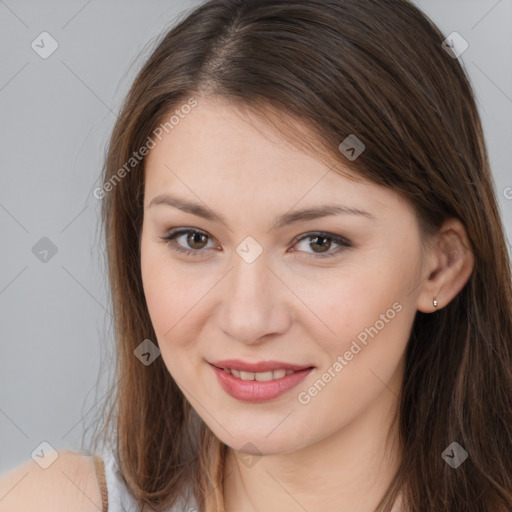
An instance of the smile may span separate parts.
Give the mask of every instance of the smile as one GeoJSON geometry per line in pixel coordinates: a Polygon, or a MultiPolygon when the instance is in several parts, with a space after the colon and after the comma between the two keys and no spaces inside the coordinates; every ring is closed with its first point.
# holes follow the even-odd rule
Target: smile
{"type": "Polygon", "coordinates": [[[256,372],[242,371],[235,369],[223,368],[224,372],[228,373],[239,379],[246,381],[257,380],[255,381],[263,382],[280,379],[287,375],[291,375],[296,372],[292,370],[279,369],[271,371],[260,372],[256,372]]]}
{"type": "Polygon", "coordinates": [[[256,372],[244,371],[231,368],[220,368],[210,363],[210,366],[213,370],[222,389],[233,398],[246,402],[264,402],[274,399],[283,395],[295,387],[301,382],[312,372],[314,368],[310,367],[299,370],[283,369],[280,368],[261,372],[256,372]]]}

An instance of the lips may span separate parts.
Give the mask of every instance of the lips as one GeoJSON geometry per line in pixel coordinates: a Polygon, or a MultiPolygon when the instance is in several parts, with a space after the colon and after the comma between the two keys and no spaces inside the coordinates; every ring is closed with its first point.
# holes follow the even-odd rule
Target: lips
{"type": "MultiPolygon", "coordinates": [[[[313,367],[307,367],[296,365],[292,365],[276,361],[272,362],[260,363],[250,365],[246,364],[245,367],[265,367],[283,365],[303,369],[295,370],[289,370],[279,369],[271,371],[261,372],[239,371],[240,375],[236,377],[237,369],[227,369],[228,364],[222,369],[211,363],[209,365],[213,370],[222,389],[232,397],[238,400],[246,402],[263,402],[275,399],[285,394],[300,383],[313,371],[313,367]],[[269,374],[272,374],[272,380],[269,374]]],[[[229,365],[240,366],[240,362],[234,364],[230,360],[229,365]]],[[[216,364],[222,363],[217,360],[216,364]]],[[[227,361],[222,362],[224,365],[227,361]]]]}
{"type": "Polygon", "coordinates": [[[224,369],[233,370],[256,373],[266,372],[278,370],[291,370],[295,372],[314,367],[311,365],[300,365],[279,361],[265,361],[252,363],[236,359],[229,359],[227,360],[221,360],[209,363],[220,369],[224,369]]]}

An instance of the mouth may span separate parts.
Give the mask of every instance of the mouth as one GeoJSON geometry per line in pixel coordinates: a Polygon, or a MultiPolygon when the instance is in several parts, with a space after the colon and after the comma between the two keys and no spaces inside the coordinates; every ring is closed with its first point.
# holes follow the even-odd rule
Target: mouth
{"type": "Polygon", "coordinates": [[[236,378],[247,381],[252,380],[263,382],[279,379],[297,372],[313,368],[313,365],[301,365],[278,361],[265,361],[254,363],[234,359],[217,361],[210,364],[232,375],[236,378]]]}
{"type": "Polygon", "coordinates": [[[293,370],[281,369],[271,370],[263,372],[256,372],[244,371],[233,368],[223,368],[212,365],[221,370],[222,370],[226,373],[231,375],[238,379],[246,381],[250,381],[267,382],[273,380],[277,380],[289,375],[291,375],[298,372],[293,370]]]}
{"type": "Polygon", "coordinates": [[[246,363],[232,360],[230,361],[218,361],[214,363],[209,363],[217,377],[219,383],[226,393],[239,400],[250,402],[263,402],[279,397],[303,381],[313,370],[315,366],[293,365],[281,362],[246,363]],[[251,371],[247,368],[256,368],[261,371],[251,371]]]}

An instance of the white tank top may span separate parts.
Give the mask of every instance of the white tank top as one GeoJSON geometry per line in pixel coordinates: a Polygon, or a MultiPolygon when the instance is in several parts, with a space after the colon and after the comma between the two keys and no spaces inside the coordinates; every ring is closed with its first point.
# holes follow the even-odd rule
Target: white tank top
{"type": "MultiPolygon", "coordinates": [[[[103,507],[102,512],[140,512],[134,497],[129,490],[123,480],[120,471],[119,466],[112,451],[106,449],[97,455],[103,459],[104,477],[102,479],[101,463],[99,459],[95,458],[95,465],[103,501],[103,507]]],[[[185,503],[181,500],[174,505],[168,512],[199,512],[194,499],[192,497],[190,501],[185,503]]]]}

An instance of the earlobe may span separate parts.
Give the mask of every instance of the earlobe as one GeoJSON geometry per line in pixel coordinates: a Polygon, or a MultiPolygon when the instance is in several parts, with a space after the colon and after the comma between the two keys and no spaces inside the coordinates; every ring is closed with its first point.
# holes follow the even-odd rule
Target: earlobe
{"type": "Polygon", "coordinates": [[[439,232],[426,262],[426,277],[422,285],[421,291],[418,297],[417,309],[426,313],[430,313],[440,309],[448,304],[462,289],[472,273],[474,266],[474,254],[464,226],[458,219],[452,218],[445,221],[439,232]]]}

